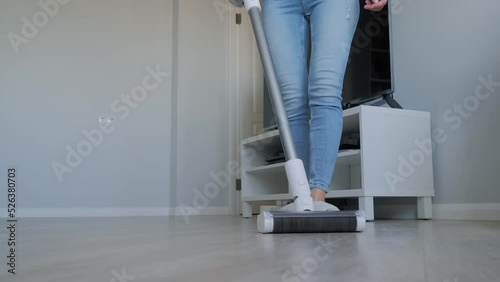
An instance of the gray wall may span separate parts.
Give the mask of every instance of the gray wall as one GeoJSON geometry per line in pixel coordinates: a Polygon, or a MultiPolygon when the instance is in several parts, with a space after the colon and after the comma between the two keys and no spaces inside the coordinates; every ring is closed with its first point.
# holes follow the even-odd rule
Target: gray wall
{"type": "MultiPolygon", "coordinates": [[[[138,213],[164,213],[181,202],[191,207],[194,197],[193,188],[201,186],[210,181],[209,172],[224,170],[228,159],[227,103],[227,68],[225,64],[227,41],[227,20],[219,18],[210,1],[146,0],[70,1],[56,9],[54,5],[49,8],[57,12],[44,23],[43,16],[38,19],[41,26],[27,44],[20,44],[17,55],[10,42],[9,32],[22,36],[23,16],[33,23],[33,16],[43,10],[36,1],[5,0],[0,2],[0,132],[0,177],[5,180],[7,166],[14,165],[19,169],[18,206],[31,214],[56,208],[79,209],[139,209],[138,213]],[[113,118],[114,132],[104,135],[102,143],[93,146],[92,151],[71,173],[65,173],[60,182],[52,167],[54,161],[66,165],[67,145],[74,149],[87,138],[81,130],[99,129],[101,117],[113,118]],[[130,114],[122,119],[125,103],[114,104],[122,110],[112,110],[113,101],[143,84],[148,65],[155,69],[158,64],[161,71],[170,74],[133,109],[129,105],[130,114]],[[205,44],[214,38],[212,44],[205,44]]],[[[209,201],[206,206],[227,206],[227,189],[209,201]]],[[[5,207],[5,191],[0,196],[0,208],[5,207]]]]}
{"type": "MultiPolygon", "coordinates": [[[[228,6],[222,5],[224,1],[185,0],[177,0],[179,5],[178,40],[178,86],[176,128],[176,145],[174,150],[177,154],[175,166],[177,173],[176,183],[177,191],[177,202],[189,206],[208,207],[221,207],[228,206],[228,181],[219,176],[231,173],[226,168],[230,158],[229,127],[229,88],[228,73],[229,19],[228,6]],[[216,9],[214,3],[220,4],[216,9]],[[218,175],[215,179],[212,175],[218,175]]],[[[201,213],[203,209],[197,209],[201,213]]]]}
{"type": "MultiPolygon", "coordinates": [[[[493,0],[468,1],[420,0],[416,1],[404,0],[399,1],[393,0],[394,66],[396,89],[395,97],[405,108],[432,112],[432,128],[442,129],[448,138],[440,144],[434,142],[436,150],[433,157],[436,195],[433,203],[500,203],[500,175],[498,171],[500,132],[498,125],[500,121],[500,85],[495,86],[490,97],[483,100],[474,98],[476,89],[481,83],[478,77],[492,77],[494,82],[500,82],[500,18],[498,14],[500,2],[493,0]],[[467,104],[463,118],[459,113],[454,111],[454,105],[464,104],[464,100],[467,104]],[[478,106],[473,103],[479,101],[478,106]]],[[[480,93],[486,94],[490,91],[483,88],[480,93]]]]}

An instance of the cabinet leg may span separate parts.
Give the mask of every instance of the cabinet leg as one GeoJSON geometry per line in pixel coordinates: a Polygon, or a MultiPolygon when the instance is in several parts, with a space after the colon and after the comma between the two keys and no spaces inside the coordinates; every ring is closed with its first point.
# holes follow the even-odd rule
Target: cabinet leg
{"type": "Polygon", "coordinates": [[[419,197],[417,198],[418,218],[421,219],[431,219],[432,217],[432,198],[430,197],[419,197]]]}
{"type": "Polygon", "coordinates": [[[364,211],[365,212],[366,220],[369,221],[373,221],[374,219],[374,198],[372,197],[359,197],[359,209],[364,211]]]}
{"type": "Polygon", "coordinates": [[[242,216],[245,218],[251,218],[252,216],[252,202],[242,202],[242,216]]]}

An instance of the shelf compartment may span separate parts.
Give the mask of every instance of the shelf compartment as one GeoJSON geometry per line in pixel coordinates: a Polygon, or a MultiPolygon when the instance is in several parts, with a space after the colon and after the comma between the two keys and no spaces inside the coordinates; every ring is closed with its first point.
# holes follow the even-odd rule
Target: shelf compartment
{"type": "Polygon", "coordinates": [[[342,135],[345,135],[351,133],[359,133],[360,131],[360,121],[359,123],[360,111],[361,107],[355,107],[343,111],[343,124],[342,135]]]}
{"type": "Polygon", "coordinates": [[[329,191],[326,195],[326,198],[344,198],[357,197],[364,196],[364,190],[362,189],[348,189],[344,190],[333,190],[329,191]]]}
{"type": "Polygon", "coordinates": [[[251,168],[247,170],[247,173],[254,173],[271,174],[283,172],[285,172],[285,167],[284,169],[285,163],[283,162],[281,163],[273,164],[269,165],[259,166],[260,167],[251,168]]]}
{"type": "Polygon", "coordinates": [[[356,149],[358,150],[350,150],[339,152],[337,159],[336,166],[345,166],[360,165],[361,163],[361,149],[356,149]]]}
{"type": "Polygon", "coordinates": [[[285,171],[284,166],[278,167],[275,166],[274,168],[263,170],[256,170],[259,172],[257,174],[254,170],[254,173],[245,172],[242,179],[246,184],[244,189],[242,189],[242,197],[257,196],[262,195],[285,194],[289,193],[288,187],[288,183],[285,171]]]}
{"type": "Polygon", "coordinates": [[[245,139],[241,141],[241,145],[252,146],[250,147],[263,146],[281,146],[281,143],[278,130],[271,130],[273,131],[266,132],[260,135],[250,137],[245,139]]]}
{"type": "MultiPolygon", "coordinates": [[[[337,166],[342,166],[359,165],[361,161],[361,150],[359,149],[357,150],[350,150],[339,153],[337,159],[337,166]]],[[[260,166],[252,168],[247,169],[246,172],[252,174],[257,174],[255,173],[264,174],[270,174],[286,172],[284,168],[285,164],[284,162],[280,163],[260,166]]]]}

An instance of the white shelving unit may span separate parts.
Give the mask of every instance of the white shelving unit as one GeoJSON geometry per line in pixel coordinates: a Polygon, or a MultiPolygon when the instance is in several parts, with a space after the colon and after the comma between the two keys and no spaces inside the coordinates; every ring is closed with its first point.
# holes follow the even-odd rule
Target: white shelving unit
{"type": "MultiPolygon", "coordinates": [[[[431,199],[434,195],[430,118],[430,114],[426,112],[367,106],[361,106],[343,111],[344,125],[342,134],[360,133],[360,149],[339,152],[330,191],[326,198],[359,198],[359,208],[365,211],[367,220],[374,220],[374,197],[417,197],[418,217],[422,219],[432,218],[432,204],[431,199]]],[[[273,155],[282,148],[278,131],[276,130],[245,139],[241,142],[242,178],[242,200],[243,217],[252,217],[252,202],[273,200],[280,201],[291,199],[283,163],[267,165],[265,158],[273,155]]]]}

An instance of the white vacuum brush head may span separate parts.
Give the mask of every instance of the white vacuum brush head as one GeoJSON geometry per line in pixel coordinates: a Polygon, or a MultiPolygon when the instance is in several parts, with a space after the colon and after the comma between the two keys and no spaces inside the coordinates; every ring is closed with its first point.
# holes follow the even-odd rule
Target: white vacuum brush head
{"type": "Polygon", "coordinates": [[[274,228],[273,223],[273,218],[270,212],[265,211],[258,215],[257,220],[257,227],[259,232],[264,234],[268,233],[272,233],[274,228]]]}
{"type": "Polygon", "coordinates": [[[352,232],[360,232],[364,230],[366,226],[365,213],[362,211],[306,211],[299,212],[287,211],[264,211],[257,217],[257,228],[260,233],[311,233],[352,232]]]}

